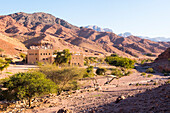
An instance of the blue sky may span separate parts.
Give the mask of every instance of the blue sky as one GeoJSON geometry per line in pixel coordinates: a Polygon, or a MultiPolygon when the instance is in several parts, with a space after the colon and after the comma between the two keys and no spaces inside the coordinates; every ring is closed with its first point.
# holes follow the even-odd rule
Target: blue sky
{"type": "Polygon", "coordinates": [[[1,0],[0,5],[0,15],[5,15],[18,12],[27,12],[25,13],[42,12],[49,13],[55,16],[63,19],[67,21],[72,24],[77,26],[96,25],[103,28],[111,28],[114,33],[130,32],[135,35],[143,36],[156,37],[170,37],[170,0],[1,0]]]}

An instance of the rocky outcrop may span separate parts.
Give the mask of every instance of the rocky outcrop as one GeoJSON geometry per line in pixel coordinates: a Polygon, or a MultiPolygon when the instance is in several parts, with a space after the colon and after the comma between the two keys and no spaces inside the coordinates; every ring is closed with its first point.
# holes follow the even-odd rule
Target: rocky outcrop
{"type": "Polygon", "coordinates": [[[155,69],[161,72],[170,72],[170,47],[168,48],[164,51],[164,52],[160,54],[156,60],[154,61],[153,66],[155,69]]]}
{"type": "Polygon", "coordinates": [[[54,16],[50,14],[41,12],[30,14],[22,12],[20,12],[18,13],[11,14],[8,16],[10,16],[18,22],[24,24],[24,26],[31,28],[33,28],[37,26],[38,25],[42,24],[47,25],[51,25],[58,24],[70,29],[79,29],[78,27],[74,26],[62,19],[58,18],[57,18],[54,16]]]}

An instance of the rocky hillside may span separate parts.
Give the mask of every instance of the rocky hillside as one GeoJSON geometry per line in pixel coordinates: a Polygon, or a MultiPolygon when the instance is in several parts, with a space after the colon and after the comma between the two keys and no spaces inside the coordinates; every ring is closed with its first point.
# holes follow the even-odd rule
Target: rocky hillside
{"type": "Polygon", "coordinates": [[[155,69],[161,72],[170,72],[170,47],[168,48],[164,51],[164,52],[160,54],[156,60],[154,61],[153,66],[155,69]]]}
{"type": "Polygon", "coordinates": [[[9,56],[12,57],[18,56],[20,52],[23,52],[27,50],[27,49],[24,44],[20,42],[15,39],[13,39],[4,35],[0,33],[0,48],[4,50],[3,53],[4,54],[9,56]]]}
{"type": "Polygon", "coordinates": [[[82,52],[85,54],[96,55],[94,54],[107,55],[111,53],[116,53],[119,55],[129,57],[144,57],[144,54],[149,53],[151,53],[157,55],[164,51],[166,48],[170,46],[170,42],[154,42],[146,39],[142,39],[138,37],[132,35],[125,38],[117,35],[115,33],[111,32],[99,32],[95,30],[87,28],[82,27],[80,28],[69,23],[64,20],[57,18],[50,14],[44,13],[37,13],[29,14],[21,12],[20,13],[16,13],[8,15],[2,16],[0,16],[0,31],[3,35],[11,37],[20,41],[24,44],[25,44],[27,48],[32,45],[49,45],[47,44],[53,45],[54,50],[55,49],[60,49],[67,48],[71,50],[72,51],[78,52],[82,52]]]}

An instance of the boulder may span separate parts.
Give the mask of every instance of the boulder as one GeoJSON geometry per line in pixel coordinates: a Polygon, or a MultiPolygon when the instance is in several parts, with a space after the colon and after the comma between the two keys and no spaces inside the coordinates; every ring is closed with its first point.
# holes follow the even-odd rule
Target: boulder
{"type": "Polygon", "coordinates": [[[120,96],[116,99],[115,103],[117,103],[126,98],[124,97],[126,96],[120,96]]]}

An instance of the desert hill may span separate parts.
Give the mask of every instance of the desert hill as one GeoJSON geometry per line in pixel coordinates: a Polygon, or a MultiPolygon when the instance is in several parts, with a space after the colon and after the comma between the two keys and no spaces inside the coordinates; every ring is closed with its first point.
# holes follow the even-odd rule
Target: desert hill
{"type": "Polygon", "coordinates": [[[20,42],[15,39],[13,39],[4,35],[0,33],[0,48],[4,50],[3,54],[5,54],[9,56],[13,57],[17,55],[19,55],[20,52],[23,52],[27,50],[27,49],[24,44],[20,42]]]}
{"type": "Polygon", "coordinates": [[[64,20],[56,17],[50,14],[44,13],[37,13],[29,14],[21,12],[17,13],[11,14],[10,15],[0,16],[0,31],[3,35],[11,37],[16,39],[20,41],[24,44],[25,44],[27,48],[32,45],[40,45],[47,44],[53,45],[54,49],[60,49],[67,48],[71,50],[72,51],[79,52],[83,52],[87,54],[92,54],[90,55],[99,54],[106,55],[110,53],[116,53],[122,56],[132,57],[144,57],[144,54],[149,53],[151,53],[157,55],[164,51],[167,47],[170,47],[170,42],[154,42],[146,39],[142,39],[138,37],[134,36],[129,36],[125,38],[117,35],[115,33],[109,32],[99,32],[89,28],[80,27],[82,28],[80,28],[71,24],[64,20]]]}
{"type": "Polygon", "coordinates": [[[170,47],[168,48],[164,51],[164,52],[159,55],[157,59],[156,58],[153,64],[153,67],[157,70],[161,72],[170,72],[170,47]]]}

